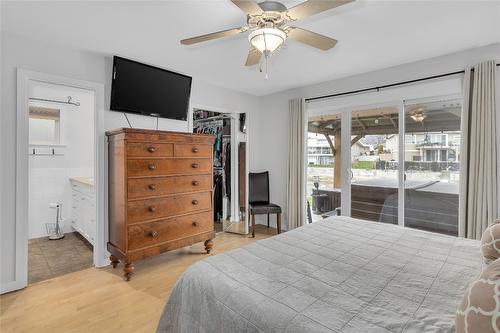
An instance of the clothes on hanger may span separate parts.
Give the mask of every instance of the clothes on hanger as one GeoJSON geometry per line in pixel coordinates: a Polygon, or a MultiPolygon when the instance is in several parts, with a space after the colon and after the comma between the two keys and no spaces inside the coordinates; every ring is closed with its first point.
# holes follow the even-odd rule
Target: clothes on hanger
{"type": "Polygon", "coordinates": [[[221,221],[223,218],[223,206],[222,202],[223,198],[223,177],[221,172],[220,174],[216,173],[214,176],[214,221],[221,221]]]}
{"type": "MultiPolygon", "coordinates": [[[[231,194],[231,127],[230,129],[231,122],[230,119],[225,119],[211,113],[202,114],[198,112],[194,117],[193,128],[193,133],[208,134],[215,136],[213,149],[214,169],[213,179],[214,203],[214,221],[219,222],[228,217],[224,215],[224,206],[223,201],[227,198],[230,202],[231,194]],[[215,119],[208,119],[213,116],[215,119]]],[[[231,214],[227,212],[226,214],[231,214]]]]}
{"type": "Polygon", "coordinates": [[[193,128],[193,132],[196,133],[208,134],[217,135],[217,133],[222,131],[223,124],[223,120],[221,119],[215,119],[207,121],[202,121],[194,120],[193,128]]]}
{"type": "Polygon", "coordinates": [[[229,138],[228,142],[226,142],[224,150],[225,154],[224,155],[225,157],[224,164],[225,188],[225,193],[228,198],[231,198],[231,143],[229,138]]]}
{"type": "Polygon", "coordinates": [[[214,119],[216,120],[204,121],[194,121],[193,128],[194,133],[206,134],[210,134],[215,136],[214,147],[213,152],[214,156],[214,167],[222,167],[222,148],[223,126],[223,119],[214,119]]]}

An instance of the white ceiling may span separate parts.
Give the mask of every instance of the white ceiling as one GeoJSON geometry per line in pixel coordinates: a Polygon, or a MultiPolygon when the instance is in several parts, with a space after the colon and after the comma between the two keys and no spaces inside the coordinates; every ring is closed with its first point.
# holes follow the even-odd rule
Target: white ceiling
{"type": "MultiPolygon", "coordinates": [[[[242,35],[188,47],[179,44],[180,39],[243,25],[247,22],[244,14],[228,0],[210,1],[185,1],[131,1],[84,2],[70,1],[2,2],[2,30],[35,39],[108,55],[116,54],[188,74],[198,79],[220,86],[257,95],[261,95],[424,59],[493,43],[500,42],[500,1],[358,1],[300,21],[296,25],[340,40],[335,49],[325,52],[288,40],[285,48],[270,60],[268,81],[258,70],[258,66],[247,69],[244,65],[249,46],[246,37],[242,35]]],[[[288,0],[282,2],[289,7],[302,1],[288,0]]]]}

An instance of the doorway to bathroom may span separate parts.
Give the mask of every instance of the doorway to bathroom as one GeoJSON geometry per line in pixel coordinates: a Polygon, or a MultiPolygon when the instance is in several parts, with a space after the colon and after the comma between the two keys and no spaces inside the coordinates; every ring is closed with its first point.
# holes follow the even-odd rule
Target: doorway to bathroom
{"type": "Polygon", "coordinates": [[[106,250],[107,230],[105,226],[105,185],[104,181],[105,161],[104,132],[104,84],[21,69],[17,69],[16,177],[16,190],[14,194],[16,203],[15,269],[13,281],[4,291],[12,291],[24,288],[30,283],[36,283],[58,276],[94,266],[99,267],[109,265],[108,254],[106,250]]]}
{"type": "Polygon", "coordinates": [[[28,284],[34,283],[72,272],[88,268],[93,266],[93,252],[96,230],[96,208],[94,184],[95,148],[94,136],[95,130],[95,95],[94,91],[43,82],[33,81],[29,84],[28,108],[29,114],[29,174],[28,247],[28,284]]]}

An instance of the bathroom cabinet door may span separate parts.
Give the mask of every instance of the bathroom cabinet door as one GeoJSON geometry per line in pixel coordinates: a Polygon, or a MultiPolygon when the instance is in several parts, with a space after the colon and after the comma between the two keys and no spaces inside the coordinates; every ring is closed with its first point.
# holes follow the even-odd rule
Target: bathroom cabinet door
{"type": "Polygon", "coordinates": [[[88,233],[89,231],[89,220],[90,218],[88,213],[89,209],[89,205],[88,198],[83,195],[80,197],[81,207],[80,213],[82,217],[81,222],[81,228],[85,238],[90,241],[90,238],[88,233]]]}
{"type": "Polygon", "coordinates": [[[84,237],[93,245],[94,243],[96,225],[95,220],[95,205],[94,198],[75,190],[72,196],[73,200],[72,211],[72,227],[84,237]]]}
{"type": "Polygon", "coordinates": [[[81,209],[79,208],[80,204],[80,198],[79,194],[74,192],[73,190],[72,199],[72,216],[71,223],[72,221],[72,226],[75,230],[80,231],[81,229],[81,218],[79,215],[79,213],[81,209]]]}
{"type": "Polygon", "coordinates": [[[84,224],[83,228],[89,242],[93,245],[95,236],[95,204],[92,197],[87,196],[83,196],[84,198],[82,208],[83,213],[84,217],[84,224]]]}

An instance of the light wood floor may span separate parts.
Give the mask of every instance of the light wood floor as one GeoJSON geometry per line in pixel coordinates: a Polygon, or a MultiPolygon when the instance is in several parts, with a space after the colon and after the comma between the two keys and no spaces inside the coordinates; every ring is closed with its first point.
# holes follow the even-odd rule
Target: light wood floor
{"type": "MultiPolygon", "coordinates": [[[[186,248],[166,253],[136,263],[136,273],[128,283],[122,279],[122,264],[115,269],[108,267],[99,269],[91,268],[50,279],[30,285],[25,289],[0,296],[0,329],[1,333],[12,332],[68,332],[154,332],[164,305],[179,275],[189,266],[198,260],[208,257],[204,253],[203,242],[186,248]]],[[[218,234],[214,242],[213,255],[243,246],[257,240],[274,235],[277,230],[257,225],[255,239],[240,235],[225,233],[218,234]]]]}

